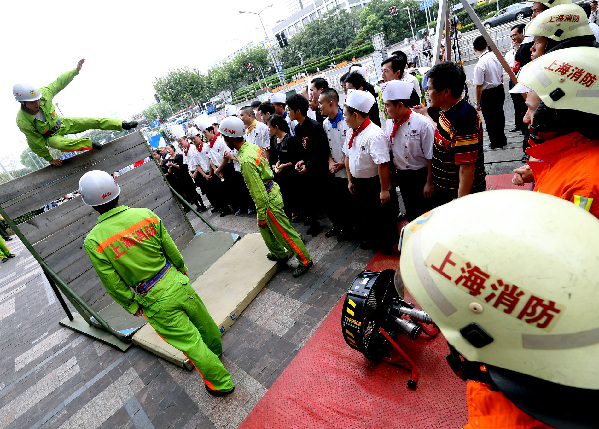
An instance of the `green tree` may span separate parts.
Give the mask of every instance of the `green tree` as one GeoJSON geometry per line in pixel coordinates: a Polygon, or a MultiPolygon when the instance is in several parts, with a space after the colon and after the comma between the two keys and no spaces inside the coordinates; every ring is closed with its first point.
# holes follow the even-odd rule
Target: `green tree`
{"type": "Polygon", "coordinates": [[[170,107],[167,102],[162,102],[148,107],[148,108],[144,109],[143,114],[146,119],[149,123],[153,123],[158,117],[162,118],[163,120],[171,116],[173,111],[170,107]]]}
{"type": "Polygon", "coordinates": [[[300,31],[289,39],[289,46],[281,50],[280,56],[286,69],[295,66],[301,65],[300,52],[305,63],[327,56],[331,51],[344,49],[353,42],[358,32],[359,24],[359,20],[356,14],[342,10],[338,12],[328,12],[320,18],[309,23],[300,31]]]}
{"type": "Polygon", "coordinates": [[[46,161],[39,157],[35,154],[28,148],[22,152],[20,156],[20,160],[21,164],[31,171],[35,171],[49,164],[46,161]]]}

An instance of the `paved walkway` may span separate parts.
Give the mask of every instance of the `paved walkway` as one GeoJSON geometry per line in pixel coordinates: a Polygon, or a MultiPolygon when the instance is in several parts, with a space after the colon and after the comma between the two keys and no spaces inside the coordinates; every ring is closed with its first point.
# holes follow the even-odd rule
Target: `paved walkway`
{"type": "MultiPolygon", "coordinates": [[[[125,353],[59,326],[58,322],[65,316],[39,266],[17,238],[7,243],[19,256],[0,265],[0,428],[212,428],[236,428],[243,420],[290,362],[341,297],[352,280],[373,257],[373,252],[359,249],[356,243],[339,243],[322,235],[307,240],[307,247],[315,262],[314,268],[296,281],[289,270],[278,272],[223,337],[224,352],[222,359],[238,388],[230,397],[215,399],[206,393],[198,373],[185,371],[134,346],[125,353]]],[[[486,151],[487,169],[490,174],[510,173],[522,157],[520,137],[512,132],[507,149],[486,151]]],[[[257,230],[254,216],[229,216],[222,218],[210,214],[209,221],[218,229],[243,234],[257,230]]],[[[206,230],[198,218],[191,220],[197,230],[206,230]]],[[[302,226],[297,228],[305,237],[307,227],[302,226]]]]}

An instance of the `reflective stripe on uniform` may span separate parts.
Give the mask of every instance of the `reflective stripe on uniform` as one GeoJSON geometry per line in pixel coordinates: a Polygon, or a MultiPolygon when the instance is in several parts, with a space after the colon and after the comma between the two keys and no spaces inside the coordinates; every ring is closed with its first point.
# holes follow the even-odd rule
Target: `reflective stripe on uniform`
{"type": "Polygon", "coordinates": [[[578,206],[582,208],[586,211],[590,211],[591,206],[593,201],[593,198],[578,195],[574,195],[574,203],[578,206]]]}

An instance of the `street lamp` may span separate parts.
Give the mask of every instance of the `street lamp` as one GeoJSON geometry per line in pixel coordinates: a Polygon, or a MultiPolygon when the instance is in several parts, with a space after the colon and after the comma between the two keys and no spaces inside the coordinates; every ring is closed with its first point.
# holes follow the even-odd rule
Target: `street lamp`
{"type": "Polygon", "coordinates": [[[273,6],[273,4],[269,4],[269,5],[265,7],[259,12],[243,11],[239,11],[240,14],[253,14],[258,16],[264,31],[265,35],[265,43],[267,44],[267,48],[271,57],[271,59],[275,68],[275,72],[279,75],[279,79],[282,87],[284,84],[282,77],[278,71],[277,63],[270,48],[270,43],[268,42],[269,38],[263,22],[261,18],[261,14],[268,8],[273,6]]]}
{"type": "Polygon", "coordinates": [[[410,13],[410,9],[411,8],[407,7],[402,8],[408,11],[408,16],[411,29],[413,40],[414,42],[415,40],[414,31],[412,23],[412,21],[410,13]]]}

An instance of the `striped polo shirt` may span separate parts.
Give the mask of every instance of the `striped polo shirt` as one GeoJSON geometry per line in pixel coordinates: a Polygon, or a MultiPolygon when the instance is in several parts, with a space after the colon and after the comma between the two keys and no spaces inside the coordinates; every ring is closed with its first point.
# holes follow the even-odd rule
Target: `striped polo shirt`
{"type": "Polygon", "coordinates": [[[472,185],[472,189],[483,185],[485,181],[484,157],[483,150],[483,132],[479,115],[473,107],[463,99],[447,111],[441,112],[435,133],[435,140],[433,148],[432,170],[434,187],[445,192],[453,192],[457,193],[459,185],[459,170],[461,164],[475,164],[474,180],[472,185]]]}

